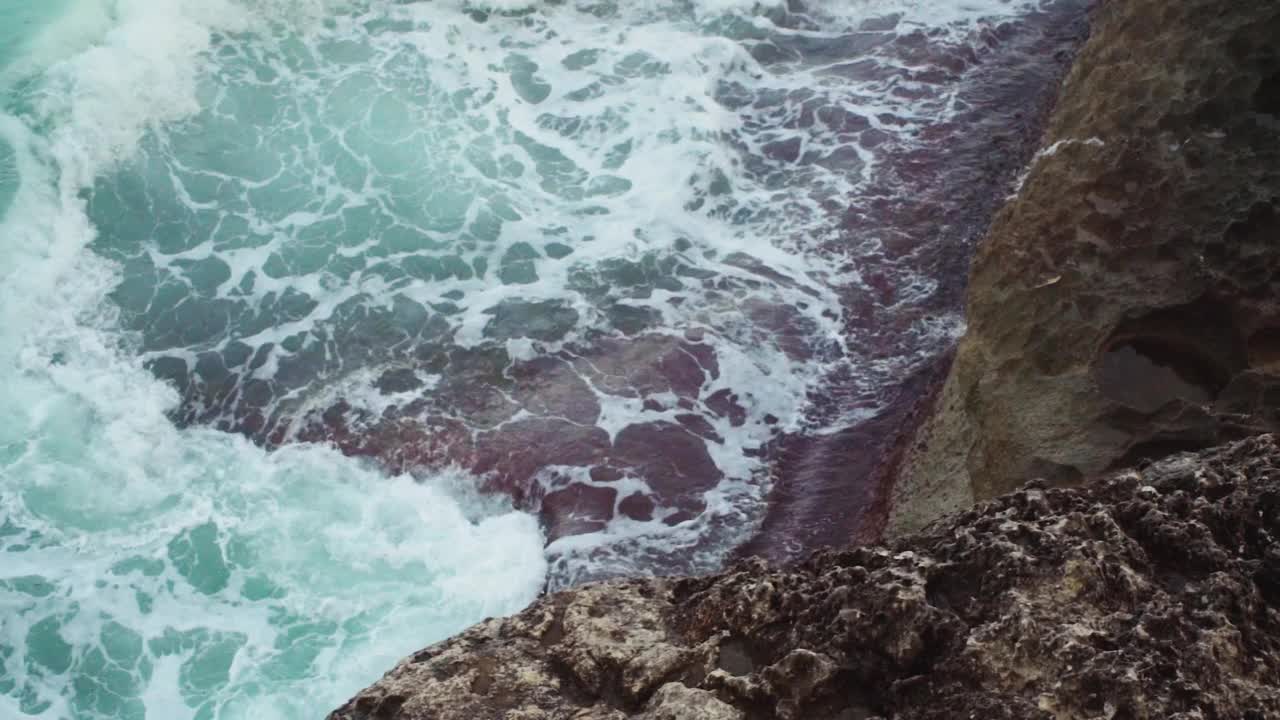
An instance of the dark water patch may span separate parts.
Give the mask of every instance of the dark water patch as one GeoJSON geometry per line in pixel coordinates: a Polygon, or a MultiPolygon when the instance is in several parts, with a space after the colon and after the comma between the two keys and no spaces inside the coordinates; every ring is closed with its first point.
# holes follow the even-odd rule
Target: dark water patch
{"type": "Polygon", "coordinates": [[[787,563],[816,548],[877,539],[882,530],[896,455],[925,410],[922,406],[944,377],[951,337],[926,330],[940,319],[956,317],[961,310],[969,257],[1019,172],[1031,158],[1056,94],[1057,84],[1086,34],[1089,1],[1067,0],[1047,4],[1017,20],[980,27],[972,45],[937,47],[923,33],[898,38],[893,47],[903,59],[935,70],[915,78],[919,100],[944,96],[960,111],[947,120],[926,126],[909,144],[889,136],[875,141],[881,161],[874,181],[844,204],[841,236],[830,244],[833,252],[859,245],[865,248],[850,265],[864,280],[843,292],[847,340],[867,366],[885,368],[883,372],[834,374],[811,395],[810,424],[827,429],[826,434],[790,433],[770,445],[769,454],[775,485],[760,532],[738,552],[787,563]],[[869,418],[847,421],[860,407],[867,410],[869,418]]]}
{"type": "MultiPolygon", "coordinates": [[[[790,433],[779,437],[767,449],[775,475],[767,513],[758,534],[736,551],[740,557],[762,556],[778,564],[800,559],[816,548],[845,546],[852,542],[873,542],[879,539],[887,516],[889,496],[900,455],[911,436],[911,429],[925,418],[950,365],[950,355],[943,352],[900,383],[884,390],[889,396],[883,410],[868,419],[826,434],[790,433]]],[[[823,404],[828,412],[837,413],[846,402],[836,394],[840,386],[835,385],[823,404]]]]}

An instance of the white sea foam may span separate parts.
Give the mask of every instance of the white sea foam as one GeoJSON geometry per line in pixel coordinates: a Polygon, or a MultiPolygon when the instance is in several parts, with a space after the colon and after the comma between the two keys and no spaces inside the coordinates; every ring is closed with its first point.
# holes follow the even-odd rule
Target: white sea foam
{"type": "Polygon", "coordinates": [[[495,508],[472,517],[447,475],[426,481],[391,479],[322,447],[296,447],[269,454],[241,438],[205,429],[177,430],[165,414],[178,400],[172,388],[152,378],[120,347],[106,294],[120,277],[117,268],[86,250],[94,234],[79,193],[97,176],[131,155],[144,131],[197,110],[196,83],[213,28],[243,29],[247,15],[231,3],[115,3],[114,21],[86,49],[81,41],[43,41],[68,52],[40,60],[49,64],[45,85],[24,119],[0,117],[0,134],[16,151],[21,186],[0,227],[0,304],[7,310],[0,336],[0,611],[0,716],[16,718],[315,718],[385,670],[398,657],[481,618],[517,610],[540,589],[544,573],[540,533],[532,517],[495,508]]]}

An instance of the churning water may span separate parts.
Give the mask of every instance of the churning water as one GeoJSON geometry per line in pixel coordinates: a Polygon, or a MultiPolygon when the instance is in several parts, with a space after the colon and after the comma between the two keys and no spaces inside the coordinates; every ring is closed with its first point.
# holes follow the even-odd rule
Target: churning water
{"type": "MultiPolygon", "coordinates": [[[[890,43],[909,36],[940,47],[967,43],[977,24],[1023,12],[1003,0],[821,0],[809,6],[757,0],[524,1],[518,0],[0,0],[0,582],[0,716],[7,718],[317,718],[411,651],[485,617],[519,610],[544,586],[550,558],[561,581],[631,571],[712,569],[757,526],[768,482],[760,447],[779,431],[801,429],[812,384],[843,366],[870,388],[911,362],[912,352],[868,362],[843,323],[842,295],[862,283],[856,259],[880,251],[877,237],[841,244],[838,220],[844,201],[874,179],[880,146],[901,145],[958,108],[925,59],[890,43]]],[[[956,331],[955,317],[906,326],[914,348],[956,331]]],[[[901,271],[892,302],[908,304],[930,292],[929,279],[901,271]]]]}

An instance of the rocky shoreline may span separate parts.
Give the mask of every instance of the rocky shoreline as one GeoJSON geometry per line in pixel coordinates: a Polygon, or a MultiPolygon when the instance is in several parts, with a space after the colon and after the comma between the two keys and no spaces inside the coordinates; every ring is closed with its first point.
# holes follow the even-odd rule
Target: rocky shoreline
{"type": "Polygon", "coordinates": [[[754,559],[707,578],[621,580],[595,584],[546,597],[515,617],[487,621],[446,642],[418,652],[333,714],[330,720],[611,720],[867,718],[1268,718],[1280,705],[1280,450],[1273,436],[1265,436],[1197,455],[1181,455],[1082,489],[1051,489],[1037,483],[892,545],[822,552],[787,570],[754,559]]]}
{"type": "MultiPolygon", "coordinates": [[[[515,617],[490,620],[409,658],[330,716],[332,720],[532,720],[890,718],[1235,718],[1259,720],[1280,715],[1280,450],[1273,432],[1280,431],[1280,38],[1280,4],[1211,1],[1105,0],[1095,11],[1091,35],[1065,81],[1039,154],[977,251],[966,297],[969,326],[934,407],[897,465],[884,544],[823,551],[786,568],[752,557],[709,577],[616,580],[549,595],[515,617]]],[[[849,542],[874,539],[846,527],[849,542]]]]}

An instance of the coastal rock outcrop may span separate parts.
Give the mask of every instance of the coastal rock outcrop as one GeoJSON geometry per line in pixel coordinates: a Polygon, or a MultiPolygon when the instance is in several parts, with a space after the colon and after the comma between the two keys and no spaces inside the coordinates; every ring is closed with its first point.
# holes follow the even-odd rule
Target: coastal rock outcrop
{"type": "Polygon", "coordinates": [[[967,301],[968,327],[934,413],[907,452],[894,494],[888,533],[902,534],[1039,476],[1055,486],[1080,483],[1137,462],[1280,428],[1280,116],[1280,4],[1270,2],[1111,0],[1097,9],[1091,36],[1065,83],[1044,142],[1014,199],[999,213],[973,262],[967,301]]]}
{"type": "Polygon", "coordinates": [[[1280,446],[1269,434],[1203,453],[1181,455],[1118,474],[1085,489],[1053,489],[1037,482],[894,544],[819,553],[795,567],[779,569],[752,559],[711,578],[612,580],[547,596],[516,617],[490,620],[412,656],[330,716],[330,720],[749,720],[818,718],[1165,719],[1274,717],[1280,706],[1280,446]]]}

